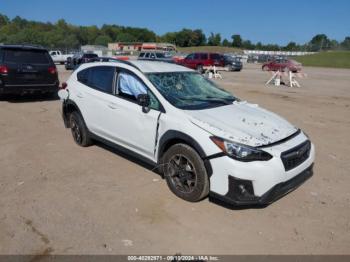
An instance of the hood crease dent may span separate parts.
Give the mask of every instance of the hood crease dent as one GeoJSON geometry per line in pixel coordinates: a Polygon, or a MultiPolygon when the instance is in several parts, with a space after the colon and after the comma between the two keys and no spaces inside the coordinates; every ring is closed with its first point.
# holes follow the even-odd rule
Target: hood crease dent
{"type": "Polygon", "coordinates": [[[246,145],[256,147],[271,144],[283,139],[295,133],[298,129],[281,117],[269,111],[262,108],[255,104],[251,104],[244,101],[242,102],[233,102],[233,104],[204,110],[186,110],[186,112],[190,117],[191,122],[210,133],[216,136],[246,145]]]}

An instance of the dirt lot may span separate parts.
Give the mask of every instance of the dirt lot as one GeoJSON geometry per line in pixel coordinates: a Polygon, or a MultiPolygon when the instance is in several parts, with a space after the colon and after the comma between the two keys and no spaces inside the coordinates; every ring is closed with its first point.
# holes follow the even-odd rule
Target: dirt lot
{"type": "MultiPolygon", "coordinates": [[[[317,157],[314,177],[298,189],[277,202],[263,209],[231,209],[206,200],[195,204],[186,202],[175,197],[168,189],[165,182],[149,168],[126,156],[99,145],[81,149],[73,141],[69,130],[65,129],[60,114],[60,102],[56,100],[34,99],[8,99],[0,103],[0,254],[174,254],[179,252],[185,254],[350,254],[350,151],[350,70],[313,68],[305,68],[308,78],[300,80],[302,88],[287,88],[265,87],[264,82],[269,78],[268,74],[260,71],[258,65],[249,65],[240,73],[226,73],[220,83],[239,97],[258,104],[279,114],[307,132],[316,146],[317,157]]],[[[60,66],[61,80],[68,78],[67,72],[60,66]]]]}

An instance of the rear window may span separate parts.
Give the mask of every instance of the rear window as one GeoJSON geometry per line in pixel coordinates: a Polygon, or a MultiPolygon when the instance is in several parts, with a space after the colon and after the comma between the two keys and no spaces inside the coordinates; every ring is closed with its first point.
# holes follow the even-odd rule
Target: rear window
{"type": "Polygon", "coordinates": [[[96,54],[84,54],[84,57],[87,58],[94,58],[99,56],[96,54]]]}
{"type": "Polygon", "coordinates": [[[6,50],[5,51],[4,60],[5,62],[14,63],[18,63],[39,64],[49,64],[50,62],[49,56],[47,52],[48,51],[38,50],[33,50],[13,49],[8,49],[6,50]]]}

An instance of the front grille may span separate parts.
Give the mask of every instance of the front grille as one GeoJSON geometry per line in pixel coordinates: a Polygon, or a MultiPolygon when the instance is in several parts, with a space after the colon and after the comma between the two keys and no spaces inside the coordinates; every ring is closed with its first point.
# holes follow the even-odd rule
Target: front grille
{"type": "Polygon", "coordinates": [[[286,171],[290,170],[298,166],[304,162],[309,157],[311,148],[311,144],[310,141],[305,141],[305,142],[289,150],[282,153],[281,156],[282,161],[284,165],[286,171]]]}

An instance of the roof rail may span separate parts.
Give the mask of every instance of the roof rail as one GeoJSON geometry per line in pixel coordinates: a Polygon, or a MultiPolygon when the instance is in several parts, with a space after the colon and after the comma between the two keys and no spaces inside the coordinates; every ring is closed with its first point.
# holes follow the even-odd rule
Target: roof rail
{"type": "Polygon", "coordinates": [[[10,47],[15,47],[30,48],[45,49],[46,49],[46,48],[40,45],[30,44],[22,43],[24,44],[12,44],[0,43],[1,46],[10,47]]]}
{"type": "Polygon", "coordinates": [[[114,59],[121,63],[131,66],[140,71],[141,71],[140,68],[139,68],[134,64],[128,61],[120,59],[114,59]]]}

